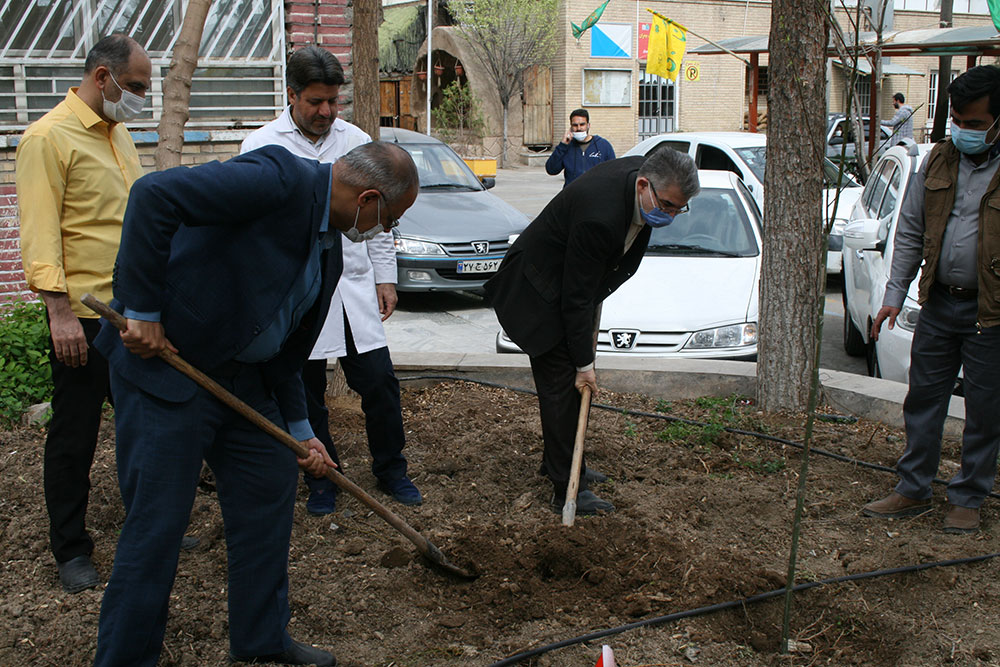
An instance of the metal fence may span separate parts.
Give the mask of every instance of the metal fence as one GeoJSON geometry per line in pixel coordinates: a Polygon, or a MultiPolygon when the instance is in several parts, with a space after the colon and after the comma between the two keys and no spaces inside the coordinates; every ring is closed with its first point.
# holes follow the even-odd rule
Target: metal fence
{"type": "MultiPolygon", "coordinates": [[[[0,0],[0,131],[21,130],[60,102],[70,87],[79,84],[87,51],[102,37],[115,32],[128,34],[144,46],[152,61],[154,76],[145,111],[138,120],[129,123],[130,128],[155,127],[162,111],[162,80],[168,71],[171,53],[177,40],[187,2],[183,0],[0,0]]],[[[199,51],[199,64],[192,83],[189,126],[214,127],[238,127],[246,123],[273,119],[284,105],[284,21],[282,0],[216,0],[211,4],[199,51]]]]}

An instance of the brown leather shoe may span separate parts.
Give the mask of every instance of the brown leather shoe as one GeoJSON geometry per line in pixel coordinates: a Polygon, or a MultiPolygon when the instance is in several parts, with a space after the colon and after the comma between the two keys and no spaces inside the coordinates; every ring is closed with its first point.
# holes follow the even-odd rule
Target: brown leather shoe
{"type": "Polygon", "coordinates": [[[944,520],[942,528],[943,532],[953,534],[970,534],[978,531],[980,523],[980,512],[979,508],[970,508],[949,504],[944,520]]]}
{"type": "Polygon", "coordinates": [[[888,496],[880,500],[869,503],[861,509],[864,516],[884,518],[899,518],[923,514],[931,509],[931,503],[930,499],[915,500],[901,495],[894,491],[888,496]]]}

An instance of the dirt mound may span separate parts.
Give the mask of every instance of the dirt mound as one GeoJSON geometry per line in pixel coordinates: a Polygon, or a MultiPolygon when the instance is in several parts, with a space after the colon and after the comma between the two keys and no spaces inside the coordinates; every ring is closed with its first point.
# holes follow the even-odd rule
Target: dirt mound
{"type": "MultiPolygon", "coordinates": [[[[764,417],[748,400],[732,397],[670,403],[603,391],[598,401],[627,409],[627,413],[593,410],[587,437],[588,464],[612,478],[595,490],[619,507],[612,515],[581,519],[567,530],[549,504],[552,487],[537,474],[541,453],[540,427],[534,397],[466,382],[403,390],[411,475],[426,497],[422,507],[390,506],[459,565],[473,567],[480,575],[474,582],[453,581],[424,566],[410,544],[361,504],[341,493],[336,514],[316,518],[304,512],[305,488],[301,487],[290,554],[292,636],[332,649],[344,665],[486,665],[520,651],[584,634],[780,588],[784,585],[800,452],[793,447],[724,431],[729,426],[799,441],[805,423],[801,417],[764,417]],[[639,410],[698,420],[697,426],[636,415],[639,410]]],[[[999,563],[993,561],[813,589],[795,596],[792,633],[811,650],[789,658],[777,654],[782,618],[782,599],[628,632],[543,654],[531,665],[593,665],[602,642],[614,646],[618,664],[792,665],[1000,665],[999,563]]],[[[43,432],[18,431],[1,434],[0,465],[5,487],[0,505],[2,543],[0,665],[87,665],[95,648],[101,589],[69,597],[61,592],[47,544],[47,522],[41,490],[43,432]]],[[[812,457],[797,581],[804,582],[885,568],[1000,551],[993,500],[983,508],[984,531],[972,537],[942,535],[940,507],[919,518],[887,522],[858,517],[859,506],[892,488],[892,475],[816,456],[812,457]]],[[[203,543],[180,559],[161,665],[226,665],[225,546],[220,511],[208,480],[198,492],[190,529],[203,543]]],[[[123,514],[115,480],[112,430],[105,426],[95,464],[88,522],[97,543],[95,564],[106,579],[123,514]]],[[[902,451],[902,434],[873,423],[820,422],[816,426],[816,447],[891,466],[902,451]]],[[[348,476],[382,500],[370,472],[363,416],[355,399],[331,399],[331,426],[348,476]]],[[[944,478],[953,474],[959,446],[945,444],[944,478]]]]}

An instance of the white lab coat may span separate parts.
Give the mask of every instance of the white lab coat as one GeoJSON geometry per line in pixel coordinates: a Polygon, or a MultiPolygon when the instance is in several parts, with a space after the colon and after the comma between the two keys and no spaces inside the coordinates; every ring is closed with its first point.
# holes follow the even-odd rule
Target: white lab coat
{"type": "MultiPolygon", "coordinates": [[[[387,342],[378,307],[375,284],[397,283],[395,250],[392,233],[382,233],[370,241],[354,243],[342,238],[343,256],[343,272],[331,302],[328,316],[310,356],[313,360],[344,357],[347,352],[343,314],[345,310],[351,325],[354,343],[360,354],[386,346],[387,342]]],[[[355,147],[371,141],[371,137],[355,126],[337,117],[329,133],[317,146],[301,134],[291,117],[289,106],[277,119],[253,132],[242,143],[241,154],[271,144],[282,145],[295,155],[324,162],[332,163],[355,147]]]]}

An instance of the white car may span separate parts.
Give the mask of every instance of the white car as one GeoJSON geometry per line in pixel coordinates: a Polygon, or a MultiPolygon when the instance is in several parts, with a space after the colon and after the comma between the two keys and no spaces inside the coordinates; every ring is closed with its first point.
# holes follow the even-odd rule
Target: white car
{"type": "MultiPolygon", "coordinates": [[[[678,132],[658,135],[642,141],[627,152],[625,156],[646,155],[663,144],[692,156],[699,169],[724,170],[736,173],[752,193],[757,206],[762,212],[764,207],[764,189],[763,184],[766,159],[766,135],[758,133],[738,132],[678,132]]],[[[829,160],[824,158],[824,200],[827,216],[834,220],[829,237],[827,259],[827,274],[838,274],[841,270],[842,228],[861,191],[861,185],[829,160]],[[838,190],[837,182],[842,184],[838,190]]]]}
{"type": "Polygon", "coordinates": [[[918,274],[911,284],[893,330],[883,324],[877,341],[873,341],[870,334],[872,323],[882,305],[894,250],[894,239],[900,209],[912,179],[933,144],[890,147],[876,165],[844,231],[843,266],[844,331],[844,351],[853,356],[866,356],[869,375],[907,383],[912,337],[920,309],[917,300],[918,274]]]}
{"type": "MultiPolygon", "coordinates": [[[[761,228],[758,210],[746,185],[733,172],[699,171],[701,193],[690,201],[690,212],[678,215],[670,226],[653,229],[647,251],[636,273],[604,302],[598,339],[598,356],[620,355],[685,358],[713,358],[754,360],[757,353],[758,323],[758,290],[761,266],[761,228]]],[[[521,352],[502,330],[497,337],[497,352],[521,352]]]]}

